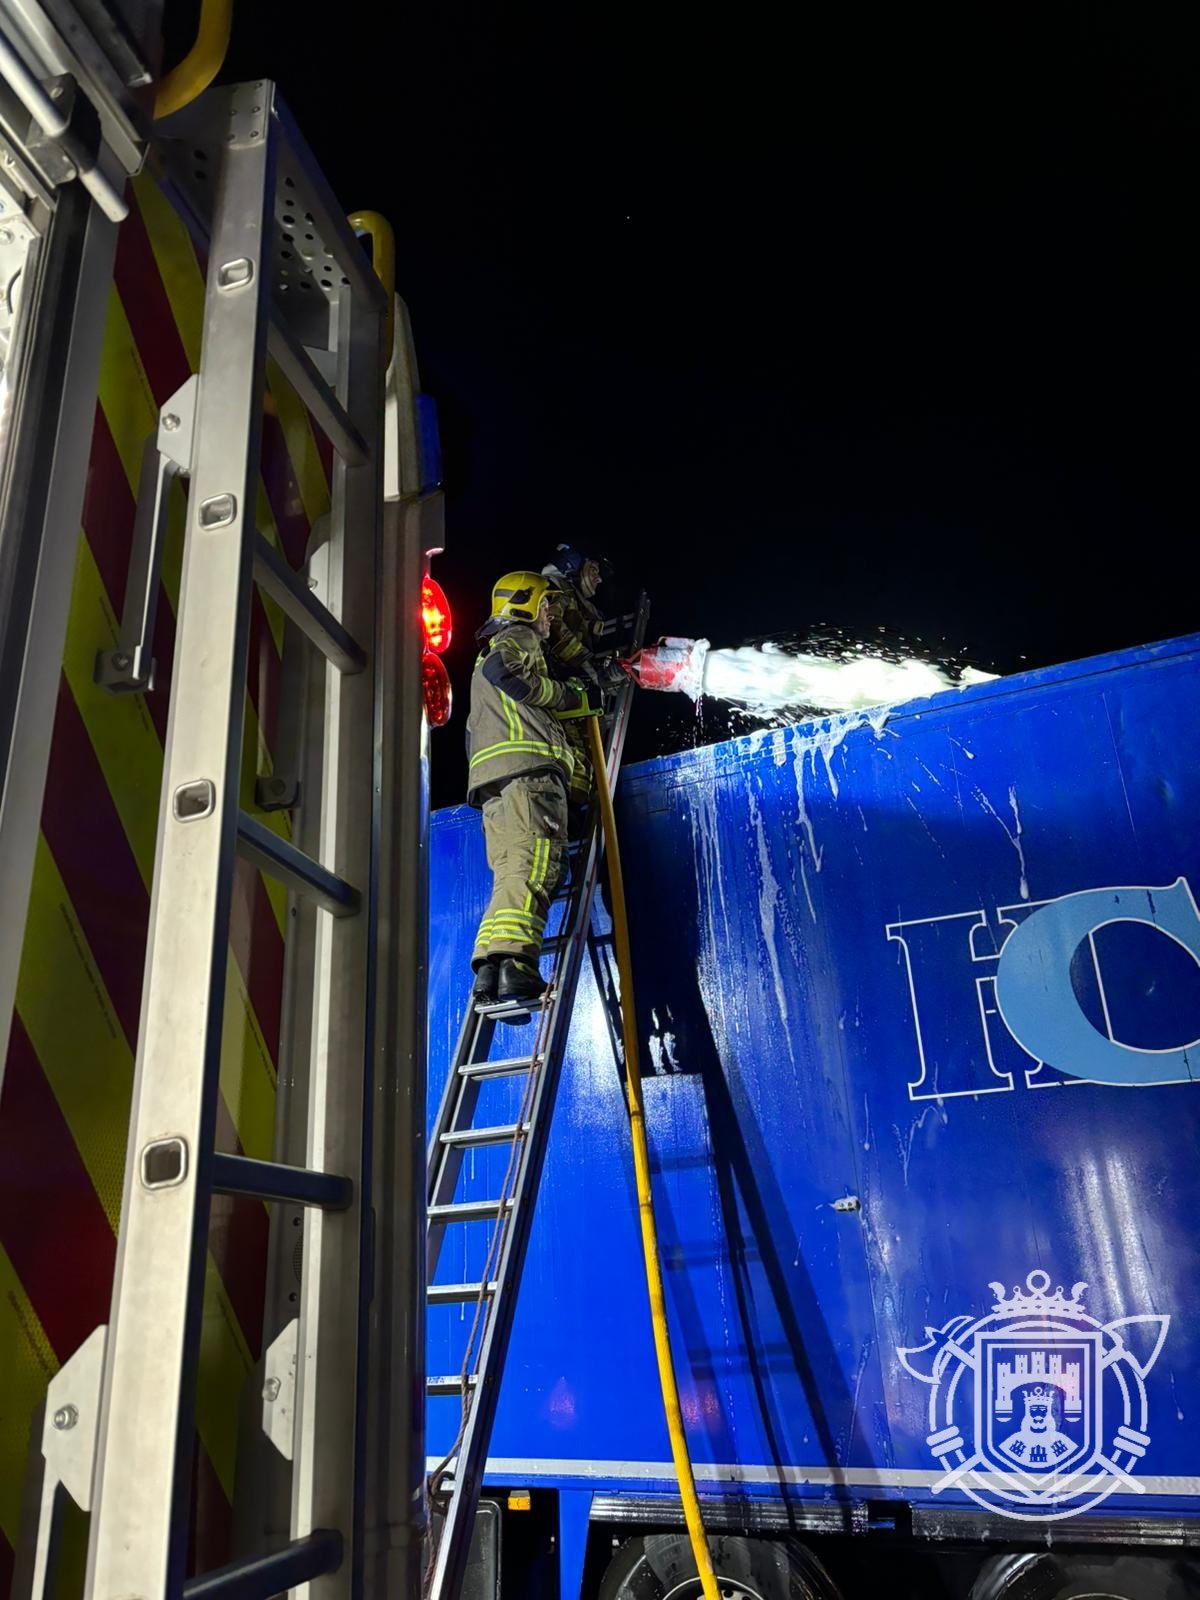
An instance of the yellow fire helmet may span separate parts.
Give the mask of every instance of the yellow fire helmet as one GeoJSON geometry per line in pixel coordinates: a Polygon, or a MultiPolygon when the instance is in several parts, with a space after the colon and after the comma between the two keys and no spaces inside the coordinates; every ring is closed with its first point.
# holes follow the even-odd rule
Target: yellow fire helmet
{"type": "Polygon", "coordinates": [[[491,617],[494,622],[521,622],[532,623],[535,619],[542,599],[552,588],[551,579],[532,571],[518,570],[507,574],[498,580],[493,589],[491,617]]]}

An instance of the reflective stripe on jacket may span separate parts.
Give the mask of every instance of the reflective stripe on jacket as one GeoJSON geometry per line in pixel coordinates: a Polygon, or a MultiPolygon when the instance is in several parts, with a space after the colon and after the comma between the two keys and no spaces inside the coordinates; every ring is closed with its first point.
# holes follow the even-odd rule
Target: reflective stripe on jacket
{"type": "Polygon", "coordinates": [[[557,772],[569,787],[575,759],[554,710],[576,710],[582,702],[577,690],[549,676],[540,640],[534,630],[524,623],[501,628],[477,660],[471,683],[471,702],[467,725],[469,764],[468,803],[482,806],[484,789],[520,774],[542,771],[557,772]]]}

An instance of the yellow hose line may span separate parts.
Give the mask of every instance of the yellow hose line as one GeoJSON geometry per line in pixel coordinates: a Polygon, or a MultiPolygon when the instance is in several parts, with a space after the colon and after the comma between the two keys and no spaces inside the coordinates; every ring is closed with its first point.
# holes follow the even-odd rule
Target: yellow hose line
{"type": "Polygon", "coordinates": [[[213,80],[222,66],[230,38],[233,0],[202,0],[196,39],[188,53],[160,82],[157,87],[154,111],[155,119],[160,120],[182,109],[196,99],[213,80]]]}
{"type": "Polygon", "coordinates": [[[662,1399],[690,1542],[705,1600],[719,1600],[719,1593],[711,1562],[683,1424],[670,1343],[653,1204],[649,1158],[640,1076],[631,951],[615,818],[598,718],[586,718],[591,757],[595,771],[611,891],[614,940],[620,983],[627,1094],[645,1268],[662,1399]]]}

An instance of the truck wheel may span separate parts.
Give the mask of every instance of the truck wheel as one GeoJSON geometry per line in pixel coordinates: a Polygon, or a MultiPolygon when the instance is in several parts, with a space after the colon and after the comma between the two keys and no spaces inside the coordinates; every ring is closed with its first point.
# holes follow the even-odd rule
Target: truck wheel
{"type": "MultiPolygon", "coordinates": [[[[717,1534],[708,1540],[722,1600],[841,1600],[840,1592],[812,1553],[796,1542],[717,1534]]],[[[702,1592],[686,1534],[665,1534],[634,1538],[621,1547],[611,1562],[600,1585],[598,1600],[699,1600],[702,1592]]]]}
{"type": "Polygon", "coordinates": [[[978,1576],[970,1594],[970,1600],[1193,1600],[1200,1595],[1200,1570],[1194,1562],[1155,1555],[1042,1553],[999,1556],[986,1564],[978,1576]]]}

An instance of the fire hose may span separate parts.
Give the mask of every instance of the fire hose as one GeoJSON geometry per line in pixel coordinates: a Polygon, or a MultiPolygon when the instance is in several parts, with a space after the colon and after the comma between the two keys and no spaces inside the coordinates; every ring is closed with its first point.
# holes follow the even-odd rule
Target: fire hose
{"type": "Polygon", "coordinates": [[[601,823],[607,854],[615,951],[619,975],[628,1110],[632,1140],[642,1244],[660,1386],[674,1464],[690,1543],[705,1600],[719,1600],[719,1592],[711,1561],[683,1423],[669,1335],[653,1201],[649,1157],[640,1074],[631,953],[616,825],[598,717],[587,718],[587,733],[596,780],[601,823]]]}

